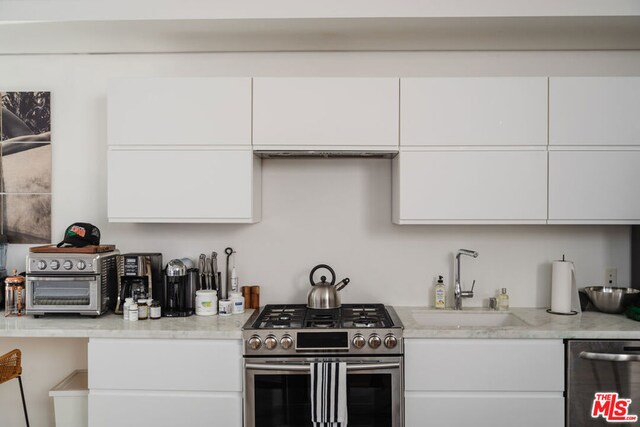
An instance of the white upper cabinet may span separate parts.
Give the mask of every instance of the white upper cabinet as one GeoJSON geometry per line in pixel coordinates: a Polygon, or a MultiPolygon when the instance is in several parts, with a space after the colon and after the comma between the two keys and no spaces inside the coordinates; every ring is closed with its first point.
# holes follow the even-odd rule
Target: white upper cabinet
{"type": "Polygon", "coordinates": [[[399,110],[399,79],[395,78],[253,78],[253,144],[255,149],[278,150],[311,150],[316,149],[347,150],[398,151],[399,110]]]}
{"type": "Polygon", "coordinates": [[[108,140],[110,145],[212,145],[251,146],[251,78],[130,78],[110,81],[108,92],[108,140]]]}
{"type": "Polygon", "coordinates": [[[549,151],[549,223],[579,223],[640,224],[640,150],[592,150],[549,151]]]}
{"type": "Polygon", "coordinates": [[[549,145],[640,145],[640,77],[550,77],[549,88],[549,145]]]}
{"type": "Polygon", "coordinates": [[[533,150],[502,150],[402,151],[393,161],[392,187],[393,197],[392,219],[395,224],[431,224],[454,223],[476,224],[505,223],[545,223],[547,214],[547,152],[543,149],[533,150]]]}
{"type": "Polygon", "coordinates": [[[547,77],[495,77],[483,78],[401,78],[401,123],[400,138],[402,147],[431,145],[448,146],[452,145],[465,146],[547,145],[547,77]]]}
{"type": "Polygon", "coordinates": [[[111,222],[168,222],[252,223],[261,220],[261,160],[254,155],[250,149],[238,150],[220,150],[189,147],[168,147],[164,149],[136,149],[111,147],[108,153],[108,215],[111,222]]]}

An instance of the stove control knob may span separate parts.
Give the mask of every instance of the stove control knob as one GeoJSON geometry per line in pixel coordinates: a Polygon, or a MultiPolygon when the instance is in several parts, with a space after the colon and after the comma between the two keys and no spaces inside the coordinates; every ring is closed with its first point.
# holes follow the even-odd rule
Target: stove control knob
{"type": "Polygon", "coordinates": [[[353,346],[358,349],[359,349],[363,348],[366,344],[366,339],[361,334],[357,334],[353,337],[352,342],[353,346]]]}
{"type": "Polygon", "coordinates": [[[37,263],[37,268],[41,270],[43,270],[45,269],[47,265],[46,261],[42,260],[39,260],[37,263]]]}
{"type": "Polygon", "coordinates": [[[71,270],[73,266],[73,265],[72,261],[68,260],[65,260],[63,263],[63,268],[66,270],[71,270]]]}
{"type": "Polygon", "coordinates": [[[290,349],[293,345],[293,339],[288,335],[284,335],[280,340],[280,344],[282,348],[286,350],[290,349]]]}
{"type": "Polygon", "coordinates": [[[259,336],[255,335],[253,335],[253,336],[249,338],[247,342],[249,347],[253,350],[257,350],[261,347],[262,343],[262,342],[259,336]]]}
{"type": "Polygon", "coordinates": [[[50,264],[50,268],[53,270],[58,270],[60,266],[60,262],[57,260],[52,260],[50,264]]]}
{"type": "Polygon", "coordinates": [[[382,344],[382,342],[381,337],[376,334],[372,334],[369,338],[368,343],[371,348],[376,349],[382,344]]]}
{"type": "Polygon", "coordinates": [[[397,346],[398,342],[397,338],[392,334],[387,334],[384,339],[384,346],[390,349],[394,348],[397,346]]]}
{"type": "Polygon", "coordinates": [[[80,270],[84,270],[86,267],[86,262],[82,260],[79,260],[77,263],[77,268],[80,270]]]}
{"type": "Polygon", "coordinates": [[[270,335],[265,338],[265,343],[264,341],[265,346],[268,350],[272,350],[276,347],[278,343],[277,339],[272,335],[270,335]]]}

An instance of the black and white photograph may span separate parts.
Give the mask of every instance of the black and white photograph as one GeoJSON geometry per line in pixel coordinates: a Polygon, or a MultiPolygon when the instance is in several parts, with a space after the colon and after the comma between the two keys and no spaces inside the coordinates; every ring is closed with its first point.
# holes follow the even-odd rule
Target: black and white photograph
{"type": "Polygon", "coordinates": [[[2,113],[0,119],[0,141],[6,142],[11,141],[15,142],[36,141],[51,141],[51,123],[50,92],[0,92],[2,100],[2,113]]]}
{"type": "Polygon", "coordinates": [[[0,212],[2,234],[6,235],[10,243],[46,243],[50,242],[51,214],[51,165],[52,161],[51,140],[51,121],[50,92],[23,91],[0,92],[1,103],[0,128],[0,190],[2,194],[2,208],[0,212]]]}
{"type": "Polygon", "coordinates": [[[4,194],[2,197],[2,220],[3,234],[7,236],[10,243],[38,243],[42,244],[51,242],[51,194],[4,194]]]}

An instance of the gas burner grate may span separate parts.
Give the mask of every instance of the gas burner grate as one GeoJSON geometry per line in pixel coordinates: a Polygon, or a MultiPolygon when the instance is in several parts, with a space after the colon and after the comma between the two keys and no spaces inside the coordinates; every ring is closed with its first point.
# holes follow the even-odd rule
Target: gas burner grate
{"type": "Polygon", "coordinates": [[[386,328],[395,326],[383,304],[345,304],[341,308],[331,309],[310,309],[302,304],[291,304],[289,305],[266,305],[251,327],[255,329],[266,329],[303,328],[308,329],[319,328],[386,328]]]}
{"type": "Polygon", "coordinates": [[[342,309],[342,323],[344,327],[370,328],[377,327],[381,327],[385,328],[394,326],[383,304],[352,304],[350,305],[344,305],[342,309]]]}
{"type": "Polygon", "coordinates": [[[305,328],[335,328],[340,326],[340,309],[307,309],[307,312],[305,316],[304,325],[305,328]]]}
{"type": "Polygon", "coordinates": [[[306,307],[302,305],[267,305],[254,323],[253,327],[257,329],[266,329],[275,328],[279,329],[286,328],[301,328],[304,318],[306,307]]]}

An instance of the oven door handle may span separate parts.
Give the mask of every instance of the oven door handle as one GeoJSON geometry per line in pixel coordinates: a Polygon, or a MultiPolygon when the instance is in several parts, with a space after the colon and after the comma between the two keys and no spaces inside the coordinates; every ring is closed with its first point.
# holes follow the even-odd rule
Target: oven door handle
{"type": "MultiPolygon", "coordinates": [[[[244,366],[248,369],[276,371],[295,371],[310,372],[311,368],[311,364],[264,364],[248,363],[244,366]]],[[[388,369],[399,369],[401,364],[396,362],[394,363],[379,363],[347,364],[347,371],[375,370],[388,369]]]]}
{"type": "Polygon", "coordinates": [[[30,281],[51,282],[62,281],[96,281],[96,276],[45,276],[47,277],[41,276],[27,276],[27,280],[30,281]]]}
{"type": "Polygon", "coordinates": [[[579,353],[579,357],[583,359],[590,360],[600,361],[621,362],[636,362],[640,361],[640,355],[632,354],[601,353],[583,351],[579,353]]]}

